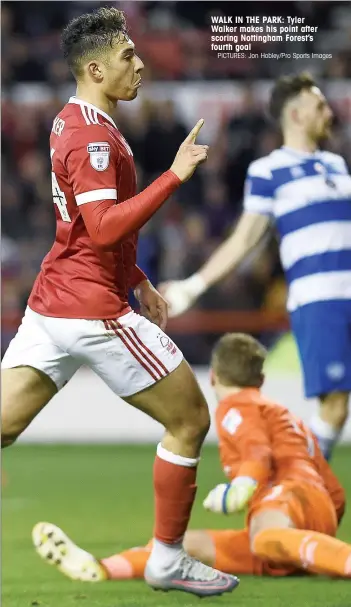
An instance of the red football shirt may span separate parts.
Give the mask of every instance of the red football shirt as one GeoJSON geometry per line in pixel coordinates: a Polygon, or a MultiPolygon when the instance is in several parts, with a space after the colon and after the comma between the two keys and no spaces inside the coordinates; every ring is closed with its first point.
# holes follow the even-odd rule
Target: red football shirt
{"type": "MultiPolygon", "coordinates": [[[[57,221],[57,227],[55,243],[43,262],[28,302],[31,309],[45,316],[92,319],[108,319],[115,318],[130,311],[128,303],[128,291],[146,277],[136,265],[137,232],[133,231],[119,241],[107,247],[98,246],[89,235],[89,221],[91,230],[99,230],[101,203],[101,224],[103,212],[106,208],[134,197],[136,192],[136,175],[132,152],[128,144],[119,131],[111,117],[89,103],[72,97],[54,121],[50,142],[51,153],[53,198],[57,221]],[[94,225],[89,214],[94,205],[89,203],[95,203],[94,225]]],[[[164,174],[164,181],[172,182],[169,193],[179,185],[179,180],[173,175],[164,174]]]]}

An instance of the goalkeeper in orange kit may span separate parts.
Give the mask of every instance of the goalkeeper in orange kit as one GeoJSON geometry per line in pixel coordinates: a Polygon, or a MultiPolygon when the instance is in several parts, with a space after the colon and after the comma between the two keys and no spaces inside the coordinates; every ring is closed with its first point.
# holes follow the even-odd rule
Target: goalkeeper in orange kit
{"type": "MultiPolygon", "coordinates": [[[[200,561],[227,573],[280,576],[301,572],[351,578],[351,546],[334,537],[344,512],[345,502],[344,491],[323,457],[315,439],[301,421],[292,416],[287,409],[264,398],[260,391],[263,380],[263,366],[266,353],[263,347],[248,334],[227,334],[220,339],[214,349],[212,359],[212,384],[219,402],[216,413],[216,419],[221,463],[229,482],[217,485],[204,500],[204,508],[219,514],[230,514],[247,508],[247,523],[244,529],[188,531],[185,537],[185,550],[200,561]]],[[[153,542],[141,548],[134,548],[101,560],[78,547],[57,527],[49,523],[38,523],[33,530],[33,541],[40,556],[71,578],[87,581],[117,580],[143,577],[144,570],[153,542]]]]}

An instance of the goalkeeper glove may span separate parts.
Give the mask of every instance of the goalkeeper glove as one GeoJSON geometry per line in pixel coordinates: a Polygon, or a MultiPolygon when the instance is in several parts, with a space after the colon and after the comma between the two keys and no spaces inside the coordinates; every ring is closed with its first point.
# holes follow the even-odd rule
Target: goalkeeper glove
{"type": "Polygon", "coordinates": [[[253,495],[257,487],[257,482],[253,479],[249,477],[237,477],[231,484],[219,484],[209,493],[203,503],[204,508],[213,512],[227,514],[241,511],[245,508],[253,495]]]}

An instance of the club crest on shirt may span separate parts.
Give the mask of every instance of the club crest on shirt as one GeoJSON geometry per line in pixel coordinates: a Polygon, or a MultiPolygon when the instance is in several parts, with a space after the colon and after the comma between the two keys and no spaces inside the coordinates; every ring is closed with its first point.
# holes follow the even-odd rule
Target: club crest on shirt
{"type": "Polygon", "coordinates": [[[109,165],[110,157],[110,145],[106,142],[96,142],[88,144],[87,149],[90,156],[90,161],[91,165],[95,170],[99,171],[103,171],[107,169],[109,165]]]}

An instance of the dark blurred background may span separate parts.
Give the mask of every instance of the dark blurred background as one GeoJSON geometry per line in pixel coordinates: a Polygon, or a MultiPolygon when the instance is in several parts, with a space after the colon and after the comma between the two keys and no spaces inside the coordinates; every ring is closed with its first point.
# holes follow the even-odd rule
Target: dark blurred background
{"type": "MultiPolygon", "coordinates": [[[[70,18],[99,6],[114,5],[126,12],[131,36],[145,65],[144,84],[137,101],[118,107],[117,124],[131,145],[137,165],[139,191],[170,166],[179,145],[195,121],[204,114],[206,124],[202,138],[211,142],[210,159],[142,230],[138,255],[140,264],[155,285],[162,280],[186,277],[197,269],[232,229],[241,211],[244,178],[248,163],[280,146],[279,135],[265,117],[264,102],[273,79],[283,73],[308,69],[319,79],[335,111],[335,130],[329,148],[343,155],[351,166],[351,6],[349,2],[116,2],[2,2],[2,263],[2,352],[14,334],[42,259],[52,245],[55,233],[55,219],[51,193],[49,137],[53,119],[74,91],[73,80],[61,56],[59,44],[60,31],[70,18]],[[313,44],[297,43],[292,46],[272,44],[264,46],[265,52],[332,53],[332,59],[307,61],[233,60],[220,61],[209,49],[209,24],[211,14],[305,16],[307,24],[319,27],[313,44]]],[[[197,306],[209,310],[285,310],[285,286],[277,254],[277,243],[273,237],[244,263],[243,268],[203,296],[197,306]]],[[[206,334],[176,339],[191,363],[206,364],[213,338],[206,334]]],[[[260,337],[269,345],[272,339],[270,332],[261,332],[260,337]]],[[[257,43],[254,50],[258,52],[264,48],[257,43]]]]}

